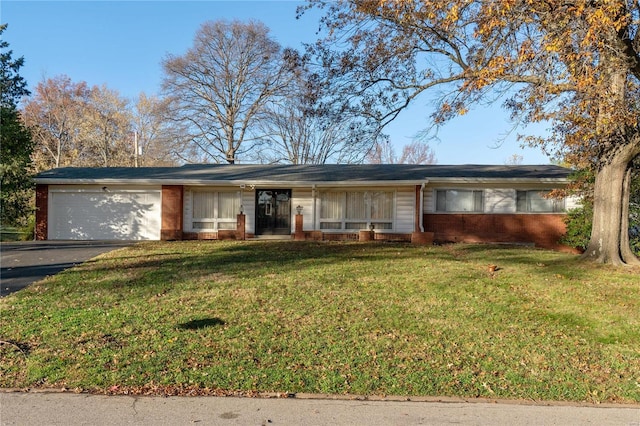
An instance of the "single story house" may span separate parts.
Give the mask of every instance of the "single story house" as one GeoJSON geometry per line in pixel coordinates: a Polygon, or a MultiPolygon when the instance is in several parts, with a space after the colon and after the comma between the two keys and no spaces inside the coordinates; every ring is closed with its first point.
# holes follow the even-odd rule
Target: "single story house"
{"type": "Polygon", "coordinates": [[[571,170],[553,165],[283,165],[221,165],[207,164],[176,167],[120,168],[59,168],[39,173],[36,178],[36,238],[54,240],[172,240],[199,239],[246,239],[277,236],[299,239],[329,240],[352,239],[401,240],[419,243],[465,241],[527,243],[542,247],[559,248],[558,240],[565,231],[563,219],[565,210],[577,206],[574,199],[550,199],[543,195],[550,190],[567,186],[571,170]]]}

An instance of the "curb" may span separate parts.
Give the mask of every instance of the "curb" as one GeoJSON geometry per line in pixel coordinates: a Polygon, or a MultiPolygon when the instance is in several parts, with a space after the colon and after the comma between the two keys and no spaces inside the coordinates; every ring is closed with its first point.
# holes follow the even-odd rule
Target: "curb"
{"type": "Polygon", "coordinates": [[[640,409],[640,404],[632,403],[594,403],[575,401],[523,400],[511,399],[476,398],[472,398],[441,396],[416,396],[382,395],[334,394],[310,393],[255,392],[250,395],[234,395],[222,396],[210,395],[178,396],[122,394],[116,395],[85,391],[76,391],[62,388],[38,389],[0,388],[0,393],[60,394],[65,393],[71,394],[116,397],[125,396],[140,398],[150,397],[177,398],[226,398],[230,397],[241,398],[286,399],[341,401],[379,402],[435,403],[450,404],[486,404],[532,406],[552,406],[635,409],[640,409]]]}

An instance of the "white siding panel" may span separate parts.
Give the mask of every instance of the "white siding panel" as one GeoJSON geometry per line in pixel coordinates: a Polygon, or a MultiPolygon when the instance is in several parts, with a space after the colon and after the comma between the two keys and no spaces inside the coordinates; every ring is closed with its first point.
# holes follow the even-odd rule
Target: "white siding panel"
{"type": "Polygon", "coordinates": [[[242,197],[242,201],[243,209],[245,216],[245,231],[248,233],[255,233],[255,200],[256,194],[254,190],[249,190],[248,188],[243,191],[242,197]]]}
{"type": "Polygon", "coordinates": [[[296,207],[299,205],[303,207],[302,213],[303,217],[303,230],[310,230],[314,229],[313,224],[313,204],[312,189],[301,188],[299,189],[292,189],[292,196],[291,204],[292,212],[292,232],[295,232],[295,215],[297,214],[296,207]]]}
{"type": "Polygon", "coordinates": [[[158,188],[148,189],[126,189],[110,188],[106,191],[101,188],[60,190],[51,190],[49,200],[49,233],[48,238],[52,240],[160,240],[162,191],[158,188]]]}
{"type": "Polygon", "coordinates": [[[396,194],[396,213],[395,232],[405,233],[414,232],[415,216],[415,191],[404,191],[398,190],[396,194]]]}
{"type": "Polygon", "coordinates": [[[484,212],[497,214],[512,213],[516,213],[516,191],[513,189],[508,189],[492,188],[484,190],[485,198],[484,212]]]}

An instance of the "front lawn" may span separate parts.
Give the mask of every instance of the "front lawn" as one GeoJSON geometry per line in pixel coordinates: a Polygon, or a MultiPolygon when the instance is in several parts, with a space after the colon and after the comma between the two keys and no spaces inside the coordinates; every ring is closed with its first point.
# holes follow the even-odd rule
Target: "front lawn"
{"type": "Polygon", "coordinates": [[[264,242],[150,242],[115,251],[0,300],[0,386],[15,388],[52,387],[112,393],[216,394],[265,392],[424,396],[449,396],[604,402],[640,402],[640,271],[585,264],[572,255],[517,247],[470,245],[427,247],[390,243],[264,242]],[[491,275],[488,264],[499,266],[491,275]]]}

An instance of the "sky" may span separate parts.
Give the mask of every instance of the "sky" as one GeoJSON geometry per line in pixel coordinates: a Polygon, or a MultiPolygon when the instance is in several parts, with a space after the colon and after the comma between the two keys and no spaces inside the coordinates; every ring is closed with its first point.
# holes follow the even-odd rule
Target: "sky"
{"type": "MultiPolygon", "coordinates": [[[[25,64],[20,71],[31,91],[44,79],[66,74],[74,83],[84,81],[91,85],[104,85],[133,100],[142,92],[148,95],[159,94],[162,77],[161,61],[169,54],[182,55],[192,46],[195,33],[204,22],[219,20],[262,21],[271,31],[271,36],[283,46],[303,50],[303,44],[316,41],[320,12],[314,11],[296,19],[296,8],[303,3],[294,0],[228,1],[46,1],[2,0],[0,4],[0,22],[9,25],[2,36],[13,52],[13,58],[24,57],[25,64]]],[[[468,114],[454,119],[439,130],[437,139],[430,142],[439,164],[504,164],[515,154],[521,156],[523,164],[548,164],[550,160],[537,148],[521,148],[508,117],[508,113],[498,105],[472,108],[468,114]]],[[[423,95],[410,109],[402,113],[386,131],[398,152],[429,124],[432,101],[423,95]]],[[[520,130],[540,134],[546,131],[543,127],[520,130]]]]}

